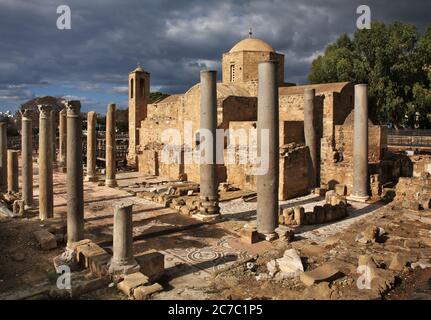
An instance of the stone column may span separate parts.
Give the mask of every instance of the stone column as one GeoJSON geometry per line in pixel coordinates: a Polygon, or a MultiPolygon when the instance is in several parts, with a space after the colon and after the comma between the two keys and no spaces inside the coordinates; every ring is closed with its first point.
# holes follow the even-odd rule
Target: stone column
{"type": "Polygon", "coordinates": [[[80,111],[81,106],[79,101],[69,101],[67,104],[67,246],[70,248],[73,243],[83,239],[84,231],[84,216],[83,181],[82,141],[82,123],[80,111]]]}
{"type": "Polygon", "coordinates": [[[96,172],[96,147],[97,149],[96,140],[96,115],[94,111],[92,111],[87,113],[87,173],[86,180],[92,182],[96,182],[98,179],[96,172]]]}
{"type": "Polygon", "coordinates": [[[278,225],[278,214],[279,208],[278,199],[279,177],[279,108],[277,78],[277,64],[275,61],[259,62],[258,69],[258,76],[259,80],[258,91],[257,146],[259,153],[262,149],[262,145],[268,144],[268,154],[260,154],[261,159],[267,157],[268,168],[260,168],[268,170],[261,171],[257,178],[257,230],[260,235],[264,236],[266,240],[271,240],[275,238],[275,230],[278,225]],[[266,137],[270,138],[267,141],[266,137]]]}
{"type": "Polygon", "coordinates": [[[32,157],[33,153],[32,130],[31,110],[25,110],[21,113],[22,121],[22,128],[21,133],[22,137],[21,144],[22,166],[22,199],[26,208],[33,208],[33,166],[32,157]]]}
{"type": "Polygon", "coordinates": [[[17,150],[7,150],[7,161],[8,165],[7,174],[8,192],[12,193],[16,193],[19,191],[18,178],[18,159],[19,151],[17,150]]]}
{"type": "Polygon", "coordinates": [[[139,266],[133,256],[133,233],[132,208],[133,204],[125,202],[121,202],[113,205],[114,212],[113,231],[113,256],[109,268],[109,273],[127,274],[139,271],[139,266]]]}
{"type": "Polygon", "coordinates": [[[7,190],[7,118],[1,117],[0,115],[0,192],[6,192],[7,190]]]}
{"type": "Polygon", "coordinates": [[[56,116],[55,110],[51,110],[50,115],[50,130],[51,148],[52,148],[51,151],[52,160],[55,165],[56,161],[56,123],[55,114],[56,116]]]}
{"type": "Polygon", "coordinates": [[[204,156],[201,152],[200,159],[200,199],[199,213],[196,217],[202,220],[211,220],[219,217],[219,206],[218,181],[216,167],[216,140],[217,118],[217,110],[216,71],[201,71],[200,76],[200,123],[201,137],[205,137],[199,147],[205,151],[204,156]]]}
{"type": "Polygon", "coordinates": [[[66,149],[67,141],[67,112],[66,108],[60,111],[59,116],[59,166],[64,169],[66,166],[66,149]]]}
{"type": "Polygon", "coordinates": [[[363,202],[369,199],[368,190],[368,132],[368,109],[367,84],[359,84],[355,86],[355,104],[354,108],[353,149],[353,189],[349,198],[350,200],[363,202]]]}
{"type": "Polygon", "coordinates": [[[51,107],[47,105],[39,105],[39,111],[40,115],[39,120],[39,157],[38,161],[39,169],[39,216],[42,221],[53,217],[53,187],[52,164],[52,157],[51,153],[52,147],[50,136],[51,132],[50,127],[50,115],[51,107]]]}
{"type": "Polygon", "coordinates": [[[315,128],[314,121],[314,109],[315,89],[305,89],[304,94],[304,132],[305,142],[306,146],[308,146],[310,154],[310,160],[311,162],[309,168],[310,185],[308,186],[312,189],[317,186],[317,171],[318,167],[317,152],[317,148],[315,128]]]}
{"type": "Polygon", "coordinates": [[[105,156],[106,164],[106,176],[105,185],[109,187],[117,187],[116,174],[116,139],[115,141],[116,134],[115,129],[116,131],[116,118],[115,114],[116,110],[116,104],[109,104],[108,106],[106,118],[106,158],[105,156]]]}

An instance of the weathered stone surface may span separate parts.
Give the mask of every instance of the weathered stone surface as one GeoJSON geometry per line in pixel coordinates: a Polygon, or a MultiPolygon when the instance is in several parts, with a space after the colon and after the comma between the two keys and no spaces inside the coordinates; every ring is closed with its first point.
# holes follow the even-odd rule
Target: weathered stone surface
{"type": "Polygon", "coordinates": [[[283,258],[276,259],[276,261],[281,272],[282,272],[290,276],[296,276],[303,272],[304,270],[301,259],[296,249],[289,249],[284,252],[283,258]]]}
{"type": "Polygon", "coordinates": [[[13,203],[13,214],[16,215],[20,215],[20,216],[24,214],[25,212],[25,210],[24,205],[25,205],[23,200],[15,200],[13,203]]]}
{"type": "Polygon", "coordinates": [[[327,263],[311,271],[305,272],[300,275],[301,280],[306,286],[310,286],[316,283],[323,282],[330,282],[340,277],[341,275],[340,271],[338,269],[335,265],[327,263]]]}
{"type": "Polygon", "coordinates": [[[136,300],[146,300],[153,294],[159,292],[163,290],[163,288],[160,284],[156,283],[155,284],[147,286],[140,286],[134,289],[133,291],[133,295],[136,300]]]}
{"type": "Polygon", "coordinates": [[[247,244],[251,244],[255,243],[259,241],[259,237],[256,229],[248,228],[242,228],[240,231],[240,238],[242,242],[247,244]]]}
{"type": "Polygon", "coordinates": [[[404,256],[397,253],[393,256],[393,257],[389,266],[389,270],[397,271],[401,271],[407,266],[408,262],[407,258],[404,256]]]}
{"type": "Polygon", "coordinates": [[[296,222],[297,225],[301,225],[305,223],[305,211],[303,207],[295,207],[294,210],[294,218],[296,222]]]}
{"type": "Polygon", "coordinates": [[[119,283],[118,282],[117,288],[125,294],[129,296],[133,295],[133,290],[138,287],[147,285],[149,281],[148,277],[143,274],[140,272],[135,272],[137,273],[132,273],[124,276],[124,280],[119,283]]]}
{"type": "Polygon", "coordinates": [[[283,241],[287,241],[289,242],[293,241],[294,237],[294,230],[286,226],[278,225],[280,226],[276,228],[275,231],[277,234],[279,239],[283,241]]]}
{"type": "Polygon", "coordinates": [[[57,242],[55,236],[51,233],[45,230],[39,230],[41,231],[36,231],[35,230],[34,235],[40,246],[43,250],[48,250],[53,249],[57,247],[57,242]]]}
{"type": "Polygon", "coordinates": [[[347,190],[346,185],[342,184],[336,184],[335,187],[335,193],[338,195],[342,196],[346,196],[347,192],[347,190]]]}
{"type": "Polygon", "coordinates": [[[145,275],[152,281],[156,280],[163,274],[164,270],[164,255],[156,250],[150,250],[134,257],[140,266],[141,272],[145,275]]]}

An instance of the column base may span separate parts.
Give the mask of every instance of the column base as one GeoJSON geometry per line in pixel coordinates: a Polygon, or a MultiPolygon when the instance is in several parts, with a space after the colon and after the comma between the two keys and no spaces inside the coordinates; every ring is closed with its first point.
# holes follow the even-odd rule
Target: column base
{"type": "Polygon", "coordinates": [[[106,179],[105,182],[105,186],[110,187],[117,187],[118,185],[117,181],[115,180],[117,179],[106,179]]]}
{"type": "Polygon", "coordinates": [[[85,179],[85,181],[90,182],[96,182],[98,181],[98,177],[96,176],[86,176],[85,179]]]}
{"type": "Polygon", "coordinates": [[[274,241],[274,240],[278,239],[278,237],[277,233],[273,232],[275,233],[258,233],[258,237],[263,240],[270,242],[274,241]]]}
{"type": "Polygon", "coordinates": [[[368,196],[362,196],[350,195],[346,197],[347,200],[355,202],[359,202],[364,203],[368,200],[369,200],[370,197],[368,196]]]}
{"type": "Polygon", "coordinates": [[[112,260],[111,261],[109,265],[108,273],[112,275],[123,275],[135,273],[140,271],[140,266],[134,258],[130,263],[126,264],[118,263],[112,260]]]}
{"type": "Polygon", "coordinates": [[[193,216],[193,217],[201,221],[205,222],[214,221],[220,218],[222,216],[219,214],[206,214],[198,213],[194,215],[193,216]]]}

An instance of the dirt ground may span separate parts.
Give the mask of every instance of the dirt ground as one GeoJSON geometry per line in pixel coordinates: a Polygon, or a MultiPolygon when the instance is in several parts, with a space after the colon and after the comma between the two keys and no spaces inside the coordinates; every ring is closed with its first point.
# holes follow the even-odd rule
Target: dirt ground
{"type": "MultiPolygon", "coordinates": [[[[137,181],[153,179],[130,173],[119,174],[119,188],[113,189],[94,183],[85,182],[85,226],[86,238],[90,238],[111,253],[112,247],[112,204],[124,199],[134,202],[134,253],[138,254],[149,249],[155,249],[165,256],[165,274],[157,281],[164,287],[163,291],[152,295],[151,299],[417,299],[430,298],[430,267],[422,270],[418,262],[423,266],[429,266],[431,254],[431,225],[425,220],[418,221],[415,217],[431,218],[431,211],[416,212],[398,208],[394,203],[352,204],[349,208],[349,216],[344,220],[323,225],[304,226],[295,229],[295,240],[290,243],[279,239],[271,243],[264,241],[252,245],[240,242],[239,231],[245,224],[254,222],[256,203],[236,199],[221,203],[222,219],[214,222],[204,223],[153,202],[136,197],[137,187],[133,185],[137,181]],[[280,272],[269,276],[267,263],[283,256],[285,249],[295,248],[300,255],[305,273],[330,262],[339,270],[339,278],[306,287],[298,277],[286,277],[280,272]],[[359,255],[367,255],[375,261],[377,275],[370,289],[358,289],[357,282],[360,275],[357,270],[359,255]],[[380,238],[368,243],[358,243],[357,236],[371,226],[380,227],[384,232],[380,238]],[[391,270],[390,266],[396,254],[403,256],[404,264],[397,270],[391,270]]],[[[64,250],[64,244],[60,240],[58,248],[47,251],[40,250],[33,232],[64,221],[66,213],[65,175],[57,171],[54,176],[55,206],[55,218],[47,222],[38,220],[37,211],[31,212],[24,217],[10,218],[0,217],[0,299],[25,299],[53,298],[46,289],[55,286],[58,276],[55,271],[52,260],[64,250]]],[[[82,299],[128,299],[109,282],[94,290],[74,298],[82,299]]],[[[322,204],[322,197],[312,195],[280,203],[281,207],[301,205],[311,207],[322,204]]],[[[84,270],[78,275],[87,280],[94,279],[84,270]]]]}

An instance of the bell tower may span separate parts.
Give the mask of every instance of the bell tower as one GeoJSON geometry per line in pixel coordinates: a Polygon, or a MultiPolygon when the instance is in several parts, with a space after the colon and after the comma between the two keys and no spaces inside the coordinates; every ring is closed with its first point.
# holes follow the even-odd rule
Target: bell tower
{"type": "Polygon", "coordinates": [[[137,148],[139,145],[139,129],[141,125],[141,121],[145,119],[147,115],[147,105],[149,101],[150,89],[150,74],[144,71],[139,64],[136,69],[129,73],[128,81],[128,111],[129,133],[129,145],[127,159],[129,165],[135,166],[137,162],[137,148]]]}

